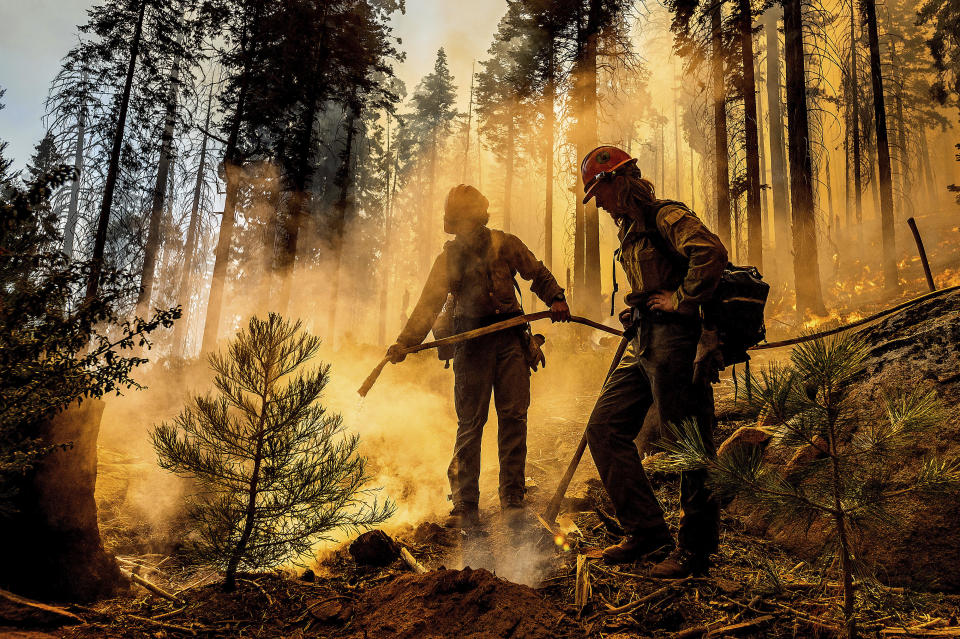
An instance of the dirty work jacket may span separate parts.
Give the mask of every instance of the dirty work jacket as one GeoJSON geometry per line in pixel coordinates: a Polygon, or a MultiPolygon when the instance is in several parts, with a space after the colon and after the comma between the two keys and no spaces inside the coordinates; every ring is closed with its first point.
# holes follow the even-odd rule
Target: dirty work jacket
{"type": "Polygon", "coordinates": [[[677,204],[667,204],[659,209],[656,215],[656,229],[648,228],[645,216],[625,222],[619,233],[621,245],[620,260],[632,289],[624,299],[629,306],[641,306],[648,295],[658,290],[676,291],[675,298],[679,312],[691,315],[698,315],[698,307],[713,294],[728,260],[726,250],[718,237],[707,228],[691,210],[677,204]],[[663,241],[651,238],[652,233],[659,233],[663,241]],[[665,254],[658,246],[669,250],[670,254],[665,254]]]}
{"type": "Polygon", "coordinates": [[[513,275],[518,274],[531,282],[531,290],[548,306],[563,290],[543,263],[515,235],[481,226],[471,233],[448,242],[433,264],[422,293],[397,341],[406,347],[421,343],[433,326],[450,292],[454,294],[453,319],[468,326],[472,321],[520,313],[520,305],[515,294],[513,275]]]}

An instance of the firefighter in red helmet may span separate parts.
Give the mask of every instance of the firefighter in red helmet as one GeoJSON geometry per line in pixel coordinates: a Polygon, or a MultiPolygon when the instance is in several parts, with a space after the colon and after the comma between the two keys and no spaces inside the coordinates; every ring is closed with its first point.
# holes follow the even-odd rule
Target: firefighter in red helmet
{"type": "MultiPolygon", "coordinates": [[[[719,505],[706,485],[706,471],[682,473],[680,491],[681,517],[676,545],[649,483],[635,443],[648,410],[657,410],[661,426],[694,419],[706,446],[713,449],[714,408],[711,381],[716,381],[721,362],[716,331],[702,327],[701,306],[715,291],[727,261],[727,253],[721,242],[684,203],[657,198],[652,183],[643,178],[634,158],[614,146],[599,146],[584,157],[581,166],[586,202],[592,198],[609,213],[619,228],[620,260],[631,289],[625,300],[629,308],[620,315],[631,338],[622,360],[604,386],[588,421],[587,434],[589,446],[602,480],[627,535],[623,541],[604,550],[604,560],[614,564],[646,559],[658,551],[672,551],[650,571],[656,577],[676,577],[705,572],[718,542],[719,505]]],[[[662,428],[661,436],[669,436],[670,428],[662,428]]]]}

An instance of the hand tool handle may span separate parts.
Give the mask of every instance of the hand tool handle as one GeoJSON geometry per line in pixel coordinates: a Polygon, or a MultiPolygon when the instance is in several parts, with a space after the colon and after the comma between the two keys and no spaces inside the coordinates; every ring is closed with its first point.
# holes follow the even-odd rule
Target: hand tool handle
{"type": "MultiPolygon", "coordinates": [[[[587,446],[587,430],[585,429],[575,452],[542,518],[551,524],[555,522],[568,487],[577,469],[587,446]]],[[[604,386],[620,362],[629,342],[629,337],[623,336],[604,381],[604,386]]]]}

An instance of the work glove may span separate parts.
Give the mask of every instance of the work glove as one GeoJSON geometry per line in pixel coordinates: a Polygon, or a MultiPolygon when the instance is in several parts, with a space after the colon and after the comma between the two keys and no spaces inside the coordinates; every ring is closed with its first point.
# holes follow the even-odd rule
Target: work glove
{"type": "Polygon", "coordinates": [[[694,363],[693,384],[712,383],[719,382],[719,372],[724,366],[720,345],[719,332],[715,329],[703,328],[697,345],[694,363]]]}
{"type": "Polygon", "coordinates": [[[406,357],[406,347],[399,343],[395,343],[388,348],[386,355],[390,362],[395,364],[403,361],[406,357]]]}
{"type": "Polygon", "coordinates": [[[632,317],[633,311],[632,307],[628,307],[619,313],[618,318],[622,325],[625,332],[630,331],[633,325],[632,317]]]}

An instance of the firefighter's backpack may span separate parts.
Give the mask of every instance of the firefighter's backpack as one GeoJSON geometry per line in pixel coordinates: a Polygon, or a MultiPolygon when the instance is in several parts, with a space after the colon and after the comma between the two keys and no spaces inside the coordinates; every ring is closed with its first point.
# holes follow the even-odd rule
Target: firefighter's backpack
{"type": "MultiPolygon", "coordinates": [[[[765,339],[765,328],[764,311],[769,292],[769,284],[763,281],[761,273],[755,266],[738,266],[728,263],[725,267],[713,298],[703,306],[704,321],[715,326],[719,333],[724,367],[750,360],[747,350],[765,339]]],[[[648,235],[657,249],[666,255],[679,268],[685,271],[688,267],[688,259],[676,251],[658,231],[648,235]]],[[[668,200],[660,200],[654,210],[654,217],[661,208],[668,205],[677,205],[692,213],[684,203],[668,200]]],[[[657,228],[654,222],[649,228],[657,228]]]]}

